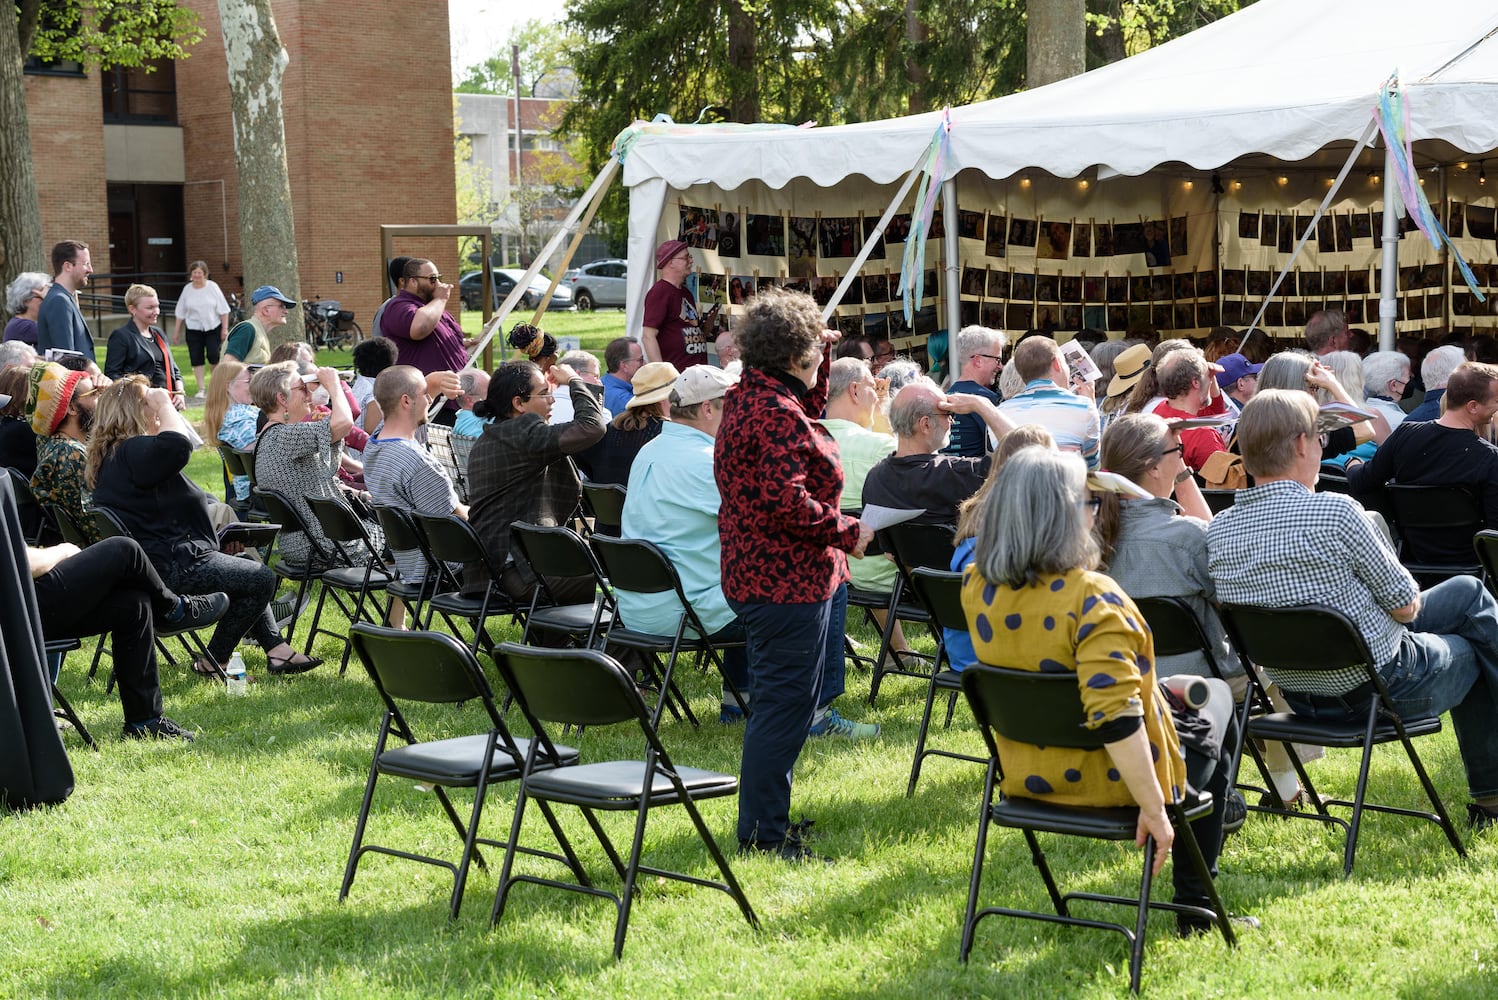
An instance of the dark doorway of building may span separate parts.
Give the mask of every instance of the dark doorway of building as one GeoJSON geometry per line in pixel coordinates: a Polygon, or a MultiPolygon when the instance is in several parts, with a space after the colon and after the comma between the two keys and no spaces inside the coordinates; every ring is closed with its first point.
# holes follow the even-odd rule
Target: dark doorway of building
{"type": "Polygon", "coordinates": [[[177,184],[149,184],[109,183],[108,188],[109,226],[112,280],[110,294],[122,296],[131,283],[159,284],[158,292],[163,299],[175,299],[178,283],[186,267],[185,235],[182,186],[177,184]]]}

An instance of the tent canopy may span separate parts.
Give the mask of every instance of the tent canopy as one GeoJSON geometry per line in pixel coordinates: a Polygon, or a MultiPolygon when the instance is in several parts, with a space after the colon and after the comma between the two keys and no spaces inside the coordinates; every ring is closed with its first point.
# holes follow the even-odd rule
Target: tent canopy
{"type": "MultiPolygon", "coordinates": [[[[1396,70],[1410,99],[1412,139],[1439,141],[1425,154],[1442,160],[1498,148],[1498,9],[1470,0],[1426,0],[1414,8],[1403,0],[1340,0],[1311,4],[1298,0],[1261,0],[1247,8],[1168,43],[1081,76],[1022,93],[954,109],[948,176],[972,168],[997,179],[1034,167],[1067,178],[1096,166],[1124,175],[1139,175],[1170,161],[1210,170],[1256,152],[1283,161],[1302,160],[1332,142],[1358,140],[1366,126],[1380,87],[1396,70]]],[[[678,189],[707,182],[729,191],[752,179],[778,189],[797,176],[831,187],[852,174],[890,184],[914,166],[940,120],[939,112],[828,128],[767,131],[739,127],[645,128],[625,158],[625,182],[632,187],[655,177],[678,189]]]]}

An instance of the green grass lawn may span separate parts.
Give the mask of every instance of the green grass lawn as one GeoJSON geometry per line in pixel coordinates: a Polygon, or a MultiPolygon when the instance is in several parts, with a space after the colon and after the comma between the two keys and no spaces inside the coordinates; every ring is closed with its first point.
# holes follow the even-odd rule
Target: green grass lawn
{"type": "MultiPolygon", "coordinates": [[[[245,655],[257,682],[242,700],[192,676],[184,662],[161,666],[167,713],[200,733],[194,744],[123,742],[117,697],[84,680],[92,644],[68,658],[59,684],[102,743],[95,754],[67,735],[78,787],[64,805],[0,818],[0,997],[685,997],[1124,997],[1127,950],[1118,936],[991,917],[980,926],[970,965],[956,961],[982,777],[974,764],[930,759],[913,799],[904,793],[925,688],[913,680],[889,679],[875,709],[865,705],[869,676],[850,669],[844,713],[885,727],[877,742],[810,741],[797,767],[793,814],[816,818],[817,846],[837,863],[794,866],[756,857],[734,865],[764,928],[753,932],[723,893],[644,879],[621,963],[610,958],[613,909],[605,902],[526,885],[513,890],[504,922],[488,929],[500,855],[489,850],[490,870],[473,870],[461,919],[446,921],[449,878],[439,869],[368,855],[346,904],[336,900],[381,710],[371,683],[357,664],[339,677],[340,639],[321,638],[314,651],[331,663],[300,678],[269,678],[258,650],[245,655]]],[[[1458,860],[1433,824],[1377,814],[1366,818],[1354,877],[1341,879],[1340,839],[1318,824],[1253,816],[1224,847],[1219,884],[1230,907],[1263,920],[1231,951],[1218,939],[1176,940],[1168,916],[1153,921],[1143,988],[1156,997],[1491,997],[1498,989],[1498,848],[1493,837],[1467,837],[1471,857],[1458,860]]],[[[376,795],[371,841],[457,858],[458,842],[430,793],[387,779],[376,795]]],[[[1127,892],[1138,880],[1138,853],[1131,847],[1047,842],[1065,887],[1127,892]]],[[[991,836],[983,903],[1042,908],[1046,896],[1018,835],[991,836]]],[[[680,763],[737,772],[741,729],[667,723],[662,737],[680,763]]],[[[646,848],[659,864],[707,876],[712,867],[680,811],[663,810],[651,821],[646,848]]],[[[1450,727],[1419,745],[1445,801],[1460,816],[1467,795],[1450,727]]],[[[1420,789],[1397,749],[1379,749],[1369,790],[1376,800],[1418,806],[1420,789]]],[[[1351,752],[1335,751],[1312,767],[1325,792],[1350,797],[1357,769],[1351,752]]],[[[562,821],[600,884],[617,883],[577,812],[561,810],[562,821]]],[[[593,729],[576,741],[587,760],[639,752],[632,738],[593,729]]],[[[472,706],[417,715],[426,734],[452,735],[479,724],[472,706]]],[[[502,838],[511,818],[513,787],[491,789],[483,832],[502,838]]],[[[977,753],[982,745],[960,705],[951,731],[935,733],[936,744],[977,753]]],[[[699,715],[712,715],[717,685],[688,667],[679,674],[699,715]]],[[[723,844],[733,844],[735,801],[705,803],[706,819],[723,844]]],[[[190,472],[212,490],[218,485],[218,459],[202,452],[190,472]]],[[[524,838],[543,845],[548,832],[531,809],[524,838]]],[[[628,817],[607,818],[616,842],[626,841],[628,817]]],[[[524,858],[523,871],[553,875],[550,863],[524,858]]]]}

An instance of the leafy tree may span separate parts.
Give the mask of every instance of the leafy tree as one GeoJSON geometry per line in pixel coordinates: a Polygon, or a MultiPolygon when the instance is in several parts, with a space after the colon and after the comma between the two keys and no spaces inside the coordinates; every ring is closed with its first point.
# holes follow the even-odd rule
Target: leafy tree
{"type": "Polygon", "coordinates": [[[539,96],[544,83],[570,83],[571,69],[571,53],[574,43],[565,25],[533,19],[514,26],[508,41],[492,56],[470,67],[455,89],[461,93],[514,95],[515,87],[511,61],[511,47],[518,45],[522,93],[528,96],[539,96]]]}
{"type": "Polygon", "coordinates": [[[0,120],[6,124],[0,130],[0,283],[7,283],[21,270],[32,269],[48,270],[31,149],[23,67],[28,54],[50,61],[74,61],[86,67],[148,66],[152,60],[186,58],[188,48],[204,35],[196,15],[175,0],[31,0],[0,0],[0,120]]]}

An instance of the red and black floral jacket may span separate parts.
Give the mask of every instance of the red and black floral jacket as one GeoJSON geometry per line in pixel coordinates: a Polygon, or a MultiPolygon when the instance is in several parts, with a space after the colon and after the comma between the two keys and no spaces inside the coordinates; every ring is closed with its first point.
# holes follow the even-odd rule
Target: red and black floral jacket
{"type": "Polygon", "coordinates": [[[859,521],[839,512],[843,480],[838,446],[828,431],[815,421],[826,405],[829,358],[824,358],[816,386],[802,396],[771,374],[745,367],[741,380],[726,396],[723,420],[715,440],[714,469],[721,497],[719,527],[722,546],[722,585],[725,596],[736,601],[797,604],[826,600],[848,577],[846,552],[857,546],[859,521]]]}

